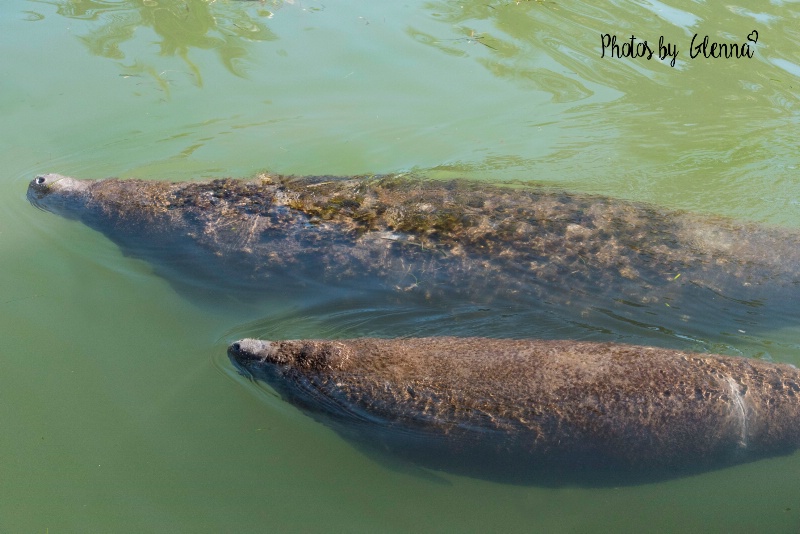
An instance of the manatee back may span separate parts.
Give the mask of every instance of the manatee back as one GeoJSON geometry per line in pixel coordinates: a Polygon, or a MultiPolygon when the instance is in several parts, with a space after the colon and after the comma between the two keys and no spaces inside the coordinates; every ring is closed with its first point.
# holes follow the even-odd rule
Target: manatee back
{"type": "Polygon", "coordinates": [[[396,340],[363,339],[316,343],[336,345],[339,356],[326,367],[292,370],[318,396],[334,400],[335,414],[322,404],[315,406],[345,425],[356,424],[360,432],[373,432],[386,442],[397,441],[438,450],[538,463],[548,458],[636,469],[651,466],[709,465],[793,449],[800,441],[800,405],[795,391],[800,385],[798,371],[792,367],[744,359],[607,343],[444,337],[396,340]]]}

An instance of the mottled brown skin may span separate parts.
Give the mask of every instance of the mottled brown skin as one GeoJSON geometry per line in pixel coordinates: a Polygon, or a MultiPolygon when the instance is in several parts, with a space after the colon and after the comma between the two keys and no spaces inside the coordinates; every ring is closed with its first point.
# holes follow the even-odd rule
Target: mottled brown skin
{"type": "Polygon", "coordinates": [[[509,303],[528,308],[554,305],[577,316],[593,309],[629,314],[630,320],[642,319],[646,307],[656,326],[678,328],[682,322],[724,309],[733,327],[768,311],[777,321],[797,319],[796,299],[800,297],[800,237],[796,232],[707,218],[609,198],[571,194],[533,187],[501,187],[461,180],[442,182],[392,176],[351,178],[260,176],[251,181],[225,180],[174,183],[134,180],[78,180],[58,175],[42,175],[31,181],[27,196],[36,206],[82,221],[108,235],[128,253],[153,261],[171,279],[230,291],[240,286],[249,293],[271,295],[283,288],[311,287],[332,292],[343,287],[375,289],[401,298],[448,302],[463,298],[474,304],[509,303]]]}
{"type": "Polygon", "coordinates": [[[796,367],[742,358],[611,343],[475,338],[435,337],[431,338],[268,341],[244,339],[230,345],[229,356],[244,374],[271,384],[283,397],[341,429],[351,428],[400,454],[434,455],[443,466],[463,471],[504,468],[519,476],[550,471],[565,480],[580,472],[631,473],[667,476],[793,450],[800,444],[800,372],[796,367]]]}

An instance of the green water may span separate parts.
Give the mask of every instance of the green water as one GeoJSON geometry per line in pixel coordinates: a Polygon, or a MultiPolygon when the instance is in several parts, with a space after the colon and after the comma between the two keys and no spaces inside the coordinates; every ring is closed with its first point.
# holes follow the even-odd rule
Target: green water
{"type": "MultiPolygon", "coordinates": [[[[124,257],[114,245],[86,227],[34,209],[25,200],[26,183],[38,172],[58,172],[85,178],[112,176],[181,180],[200,177],[247,176],[264,169],[293,174],[341,174],[413,171],[433,176],[465,176],[482,180],[534,180],[556,186],[785,226],[800,226],[797,136],[800,116],[800,11],[793,2],[699,3],[686,0],[588,3],[536,1],[376,2],[145,0],[7,0],[0,4],[0,164],[0,318],[0,532],[402,532],[406,531],[633,532],[796,532],[800,526],[800,455],[775,458],[665,482],[618,488],[512,486],[418,470],[367,457],[330,431],[236,374],[224,354],[227,343],[243,335],[306,337],[365,335],[392,318],[348,317],[301,302],[270,302],[253,309],[227,302],[199,303],[183,298],[141,261],[124,257]],[[602,33],[624,42],[632,34],[656,47],[660,36],[681,50],[674,67],[655,59],[600,58],[602,33]],[[690,59],[689,43],[695,33],[720,42],[743,44],[752,30],[759,31],[752,58],[690,59]]],[[[724,351],[800,364],[799,326],[760,333],[739,332],[709,345],[724,351]]]]}

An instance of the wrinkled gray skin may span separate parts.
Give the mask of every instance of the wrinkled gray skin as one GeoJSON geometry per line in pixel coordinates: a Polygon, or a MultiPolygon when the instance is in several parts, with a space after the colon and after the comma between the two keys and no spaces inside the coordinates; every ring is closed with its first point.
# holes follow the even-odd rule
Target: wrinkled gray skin
{"type": "Polygon", "coordinates": [[[152,261],[158,272],[178,286],[192,286],[240,297],[326,295],[336,298],[362,291],[374,300],[447,306],[462,302],[477,306],[516,306],[516,310],[550,310],[582,322],[621,320],[646,330],[679,331],[687,325],[718,334],[798,322],[800,239],[797,232],[703,217],[610,198],[569,194],[531,187],[500,187],[466,181],[437,182],[390,176],[346,179],[326,177],[299,178],[263,175],[251,181],[231,180],[174,183],[134,180],[80,180],[52,174],[36,177],[29,186],[28,198],[37,207],[85,222],[118,243],[126,253],[152,261]]]}
{"type": "Polygon", "coordinates": [[[364,442],[434,468],[510,481],[549,483],[623,483],[667,477],[791,451],[800,444],[800,371],[795,367],[748,359],[619,344],[566,341],[436,337],[432,338],[266,341],[245,338],[229,346],[229,356],[242,374],[269,384],[285,399],[358,442],[364,442]]]}

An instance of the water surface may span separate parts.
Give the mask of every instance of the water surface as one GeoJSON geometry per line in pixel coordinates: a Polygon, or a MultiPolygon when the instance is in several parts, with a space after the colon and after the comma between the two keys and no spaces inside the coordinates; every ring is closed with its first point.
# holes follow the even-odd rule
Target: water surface
{"type": "MultiPolygon", "coordinates": [[[[349,294],[330,300],[280,298],[243,306],[232,300],[186,299],[141,261],[125,256],[97,232],[32,208],[25,200],[25,185],[38,172],[57,172],[88,178],[112,176],[183,180],[201,177],[248,176],[263,169],[292,174],[418,173],[435,177],[461,176],[486,181],[521,180],[781,226],[800,227],[797,138],[800,62],[797,9],[789,2],[734,3],[648,0],[604,3],[446,1],[374,2],[147,0],[10,0],[1,4],[0,157],[5,172],[0,184],[0,336],[6,367],[0,378],[0,528],[11,532],[108,531],[532,531],[796,531],[800,523],[797,454],[644,486],[600,488],[516,486],[429,472],[364,455],[330,431],[236,374],[225,356],[226,343],[245,335],[282,338],[461,333],[509,334],[503,313],[463,307],[441,310],[378,306],[349,294]],[[601,34],[674,43],[681,50],[674,66],[655,59],[601,58],[601,34]],[[691,36],[741,44],[754,29],[759,33],[752,59],[689,58],[691,36]]],[[[799,327],[786,324],[762,331],[716,329],[713,319],[651,334],[661,344],[800,364],[799,327]]],[[[543,317],[529,334],[582,339],[648,339],[648,333],[635,325],[564,322],[562,317],[543,317]]]]}

